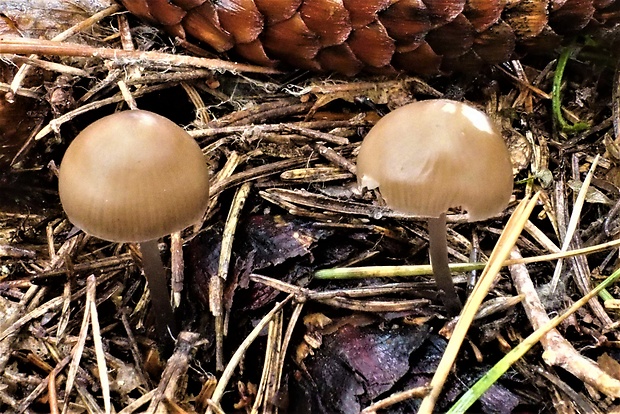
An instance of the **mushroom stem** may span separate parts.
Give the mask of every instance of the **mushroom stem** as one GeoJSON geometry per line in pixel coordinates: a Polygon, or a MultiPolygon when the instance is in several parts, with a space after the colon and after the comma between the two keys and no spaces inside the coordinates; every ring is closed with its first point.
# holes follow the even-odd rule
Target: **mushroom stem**
{"type": "Polygon", "coordinates": [[[165,344],[171,344],[171,338],[175,337],[178,333],[173,311],[170,302],[170,298],[168,288],[166,281],[166,274],[160,254],[158,246],[157,240],[150,240],[139,244],[142,257],[143,268],[150,292],[151,300],[151,308],[154,313],[156,333],[159,339],[165,344]]]}
{"type": "Polygon", "coordinates": [[[442,213],[439,217],[428,219],[429,239],[430,257],[436,285],[440,291],[440,297],[448,313],[453,316],[458,315],[462,307],[462,305],[457,295],[453,282],[449,266],[447,246],[446,219],[446,214],[442,213]]]}

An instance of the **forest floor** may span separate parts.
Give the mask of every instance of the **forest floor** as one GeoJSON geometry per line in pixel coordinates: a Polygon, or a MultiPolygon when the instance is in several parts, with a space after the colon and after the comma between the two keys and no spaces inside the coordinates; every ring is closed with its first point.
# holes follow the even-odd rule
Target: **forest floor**
{"type": "MultiPolygon", "coordinates": [[[[362,139],[378,119],[393,109],[416,100],[443,98],[467,102],[487,113],[500,126],[512,157],[515,185],[510,205],[502,215],[482,222],[468,223],[457,209],[448,214],[450,262],[464,265],[453,277],[462,300],[468,299],[481,277],[494,281],[481,306],[466,311],[475,315],[435,409],[445,412],[483,375],[550,318],[561,314],[618,269],[618,233],[620,229],[620,147],[616,67],[604,65],[609,52],[600,45],[565,49],[566,65],[562,77],[557,72],[558,56],[531,57],[471,74],[455,74],[426,79],[403,75],[394,78],[325,76],[299,71],[267,73],[242,67],[234,72],[177,64],[183,49],[173,50],[164,35],[126,16],[111,15],[93,23],[88,36],[76,37],[91,47],[122,49],[118,34],[131,35],[138,48],[161,51],[160,55],[120,60],[103,56],[67,57],[77,41],[73,37],[42,58],[5,55],[0,63],[0,89],[8,95],[0,102],[0,129],[3,133],[0,186],[0,412],[54,412],[249,412],[342,413],[367,412],[406,413],[416,411],[455,331],[456,320],[446,315],[427,268],[399,268],[429,264],[426,220],[390,212],[373,193],[360,193],[355,175],[355,158],[362,139]],[[69,143],[87,125],[102,116],[134,106],[164,115],[186,129],[200,144],[212,173],[210,205],[201,225],[159,241],[170,274],[181,329],[172,356],[161,352],[149,310],[149,294],[141,271],[139,251],[135,245],[110,243],[83,234],[66,219],[57,195],[57,168],[69,143]],[[488,261],[501,236],[505,253],[491,262],[524,257],[494,273],[468,264],[488,261]],[[342,280],[317,270],[382,265],[392,267],[342,280]],[[561,126],[552,104],[554,81],[563,88],[556,98],[566,126],[561,126]],[[8,90],[20,67],[29,63],[14,97],[8,90]],[[562,258],[550,255],[578,249],[587,252],[562,258]]],[[[566,318],[520,358],[473,404],[473,412],[492,413],[576,412],[599,413],[620,412],[614,399],[620,396],[620,338],[616,319],[620,290],[613,285],[566,318]]],[[[33,52],[44,42],[32,41],[33,52]]]]}

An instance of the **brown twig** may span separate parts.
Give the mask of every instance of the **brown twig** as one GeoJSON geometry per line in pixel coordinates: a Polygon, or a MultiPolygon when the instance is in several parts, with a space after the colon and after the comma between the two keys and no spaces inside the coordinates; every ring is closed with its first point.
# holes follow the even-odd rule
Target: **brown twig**
{"type": "Polygon", "coordinates": [[[184,67],[204,68],[219,71],[244,72],[270,74],[277,74],[278,70],[253,65],[236,63],[217,59],[211,59],[152,51],[137,51],[99,47],[94,47],[75,43],[7,37],[1,37],[0,42],[0,54],[30,54],[60,56],[90,57],[110,60],[114,63],[123,65],[128,63],[137,62],[154,66],[173,67],[177,66],[184,67]]]}
{"type": "MultiPolygon", "coordinates": [[[[546,334],[540,341],[545,351],[543,358],[547,364],[561,367],[604,394],[617,398],[620,397],[620,380],[612,377],[599,368],[598,364],[580,354],[557,330],[553,329],[546,334]]],[[[550,320],[534,286],[525,265],[520,264],[510,266],[510,272],[517,292],[525,296],[523,303],[527,317],[535,330],[547,324],[550,320]]],[[[522,258],[516,247],[511,253],[511,259],[518,260],[522,258]]]]}
{"type": "Polygon", "coordinates": [[[222,301],[224,283],[227,279],[232,251],[232,246],[238,221],[251,188],[250,184],[246,183],[238,188],[233,201],[225,224],[218,267],[218,273],[211,278],[209,289],[209,308],[215,319],[216,357],[216,368],[219,372],[224,370],[223,348],[223,341],[227,328],[224,323],[224,317],[225,307],[222,301]]]}

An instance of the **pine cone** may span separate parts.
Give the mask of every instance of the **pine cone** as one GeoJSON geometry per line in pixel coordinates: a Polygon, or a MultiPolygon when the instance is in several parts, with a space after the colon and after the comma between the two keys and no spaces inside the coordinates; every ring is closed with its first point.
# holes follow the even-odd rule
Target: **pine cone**
{"type": "Polygon", "coordinates": [[[616,24],[620,15],[620,0],[236,0],[121,0],[129,11],[147,21],[162,26],[171,34],[183,38],[188,35],[208,44],[218,52],[231,51],[247,61],[266,66],[275,66],[281,61],[291,66],[316,71],[336,72],[351,76],[361,72],[387,74],[401,71],[429,75],[455,70],[475,70],[482,65],[499,63],[531,51],[546,52],[555,49],[565,36],[600,27],[610,27],[616,24]]]}

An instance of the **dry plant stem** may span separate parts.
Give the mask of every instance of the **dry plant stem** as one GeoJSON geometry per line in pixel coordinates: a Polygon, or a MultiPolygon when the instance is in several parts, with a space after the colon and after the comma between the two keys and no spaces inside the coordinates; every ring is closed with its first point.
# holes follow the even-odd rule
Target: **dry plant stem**
{"type": "MultiPolygon", "coordinates": [[[[555,201],[553,211],[553,215],[556,219],[558,232],[562,240],[569,240],[569,247],[575,248],[579,246],[579,238],[574,236],[574,232],[579,221],[579,212],[575,212],[583,202],[582,197],[583,189],[587,187],[586,183],[590,181],[589,178],[594,170],[591,168],[585,178],[578,195],[573,204],[573,211],[570,215],[569,220],[568,205],[565,189],[566,185],[563,174],[559,175],[554,193],[555,197],[555,201]]],[[[580,293],[584,295],[591,290],[591,278],[586,276],[587,270],[587,264],[584,265],[584,259],[571,259],[571,263],[573,272],[573,281],[576,285],[580,293]]],[[[611,326],[613,322],[602,305],[597,299],[590,301],[589,306],[603,326],[611,326]]],[[[570,272],[560,272],[558,278],[562,277],[564,283],[570,272]]]]}
{"type": "MultiPolygon", "coordinates": [[[[347,138],[336,135],[314,130],[294,123],[280,123],[282,124],[241,125],[235,126],[215,127],[193,130],[188,132],[192,137],[197,138],[212,137],[222,135],[229,135],[235,133],[242,133],[246,139],[250,142],[263,139],[268,133],[287,134],[293,134],[300,137],[303,137],[310,141],[329,143],[340,146],[348,145],[350,143],[347,138]]],[[[350,127],[352,124],[343,124],[343,127],[350,127]]],[[[368,121],[364,123],[357,123],[363,125],[368,125],[368,121]]],[[[327,159],[327,155],[320,151],[327,159]]],[[[306,125],[311,123],[302,123],[306,125]]]]}
{"type": "Polygon", "coordinates": [[[70,308],[71,302],[71,296],[72,282],[74,282],[73,277],[68,277],[66,283],[65,281],[62,297],[64,298],[64,302],[62,308],[60,317],[57,325],[56,336],[59,340],[63,337],[65,330],[70,322],[71,316],[70,308]]]}
{"type": "MultiPolygon", "coordinates": [[[[573,273],[573,280],[579,292],[584,295],[592,289],[592,281],[593,279],[587,259],[583,256],[572,256],[569,261],[571,265],[573,273]]],[[[599,320],[602,327],[609,327],[614,326],[615,320],[612,319],[603,305],[597,298],[594,298],[587,304],[599,320]]],[[[582,243],[580,239],[576,239],[571,245],[571,247],[578,248],[582,247],[582,243]]],[[[616,332],[612,334],[618,340],[618,333],[616,332]]]]}
{"type": "Polygon", "coordinates": [[[224,320],[224,306],[222,302],[223,290],[223,285],[227,279],[235,231],[237,226],[238,220],[251,188],[251,183],[244,183],[237,191],[233,200],[227,219],[223,233],[222,243],[217,276],[211,278],[209,290],[209,305],[211,313],[215,317],[216,357],[216,369],[221,372],[224,368],[223,353],[223,341],[225,329],[224,320]]]}
{"type": "MultiPolygon", "coordinates": [[[[47,289],[39,286],[31,286],[16,306],[15,311],[6,314],[11,315],[0,322],[0,372],[3,372],[9,359],[14,341],[19,337],[11,335],[17,332],[31,320],[40,317],[49,311],[57,309],[63,302],[63,297],[56,297],[45,304],[39,307],[39,303],[43,299],[43,295],[47,289]]],[[[59,268],[63,266],[65,257],[69,257],[73,254],[82,237],[74,237],[63,244],[54,255],[54,248],[48,246],[50,253],[50,260],[44,270],[50,270],[59,268]]],[[[47,241],[53,245],[53,241],[47,241]]]]}
{"type": "Polygon", "coordinates": [[[541,230],[537,227],[530,221],[528,221],[523,229],[531,236],[542,246],[548,251],[552,253],[556,253],[560,252],[560,248],[541,230]]]}
{"type": "MultiPolygon", "coordinates": [[[[98,101],[87,103],[71,111],[65,113],[57,118],[50,121],[47,125],[40,129],[34,137],[28,139],[31,140],[37,141],[54,131],[60,133],[60,127],[65,123],[80,115],[107,105],[125,101],[122,93],[111,97],[102,99],[98,101]]],[[[143,96],[150,93],[169,88],[171,84],[161,84],[142,88],[133,92],[132,96],[135,98],[143,96]]]]}
{"type": "Polygon", "coordinates": [[[181,305],[184,277],[183,241],[181,236],[181,232],[175,232],[171,234],[171,244],[170,248],[171,252],[171,285],[173,294],[172,301],[173,308],[177,308],[181,305]]]}
{"type": "MultiPolygon", "coordinates": [[[[32,320],[42,316],[47,313],[54,311],[61,307],[63,301],[63,297],[57,297],[27,313],[15,321],[12,319],[5,320],[8,326],[2,331],[0,331],[0,341],[1,345],[4,345],[3,341],[8,337],[16,333],[29,322],[32,320]]],[[[5,364],[5,359],[0,357],[0,367],[5,364]]],[[[34,286],[30,289],[39,289],[39,286],[34,286]]],[[[10,356],[10,352],[7,352],[6,359],[10,356]]],[[[16,316],[18,316],[22,313],[17,313],[16,316]]],[[[4,328],[3,324],[0,328],[4,328]]]]}
{"type": "Polygon", "coordinates": [[[456,292],[452,278],[448,260],[446,224],[446,214],[442,213],[438,218],[428,218],[430,257],[436,284],[440,291],[440,297],[449,315],[456,316],[462,310],[462,305],[456,292]]]}
{"type": "Polygon", "coordinates": [[[152,384],[150,380],[147,376],[144,371],[144,364],[141,353],[136,340],[134,336],[132,328],[127,317],[128,316],[124,308],[121,312],[121,321],[125,330],[129,344],[130,349],[136,369],[136,374],[140,383],[144,385],[149,388],[152,388],[152,384]]]}
{"type": "Polygon", "coordinates": [[[277,161],[257,167],[249,168],[243,171],[239,172],[213,184],[210,193],[212,198],[228,188],[232,188],[244,182],[276,174],[293,167],[302,166],[312,161],[314,161],[319,158],[315,156],[307,157],[297,157],[280,161],[277,161]]]}
{"type": "MultiPolygon", "coordinates": [[[[249,142],[262,139],[263,134],[272,132],[280,134],[297,132],[299,136],[302,135],[300,131],[296,131],[290,127],[303,128],[309,130],[323,129],[344,128],[367,127],[372,126],[372,123],[366,120],[357,120],[354,118],[350,120],[340,121],[323,121],[325,120],[302,122],[294,122],[278,124],[266,124],[248,125],[244,122],[234,122],[235,125],[223,126],[217,122],[220,120],[210,122],[208,127],[194,130],[188,132],[193,138],[209,138],[219,136],[227,136],[236,133],[247,133],[249,142]]],[[[38,100],[41,97],[33,91],[22,89],[23,93],[38,100]]],[[[334,135],[328,134],[328,138],[333,139],[334,135]]],[[[0,91],[4,89],[0,82],[0,91]]],[[[339,143],[343,139],[338,139],[339,143]]],[[[175,81],[175,78],[169,81],[175,81]]],[[[132,82],[126,82],[130,85],[132,82]]],[[[299,109],[308,109],[304,107],[299,109]]]]}
{"type": "MultiPolygon", "coordinates": [[[[123,50],[135,50],[132,37],[130,28],[125,14],[117,14],[117,19],[121,43],[123,50]]],[[[139,79],[141,76],[141,71],[137,64],[133,64],[126,67],[127,74],[126,79],[139,79]]]]}
{"type": "Polygon", "coordinates": [[[133,51],[109,48],[100,48],[74,43],[62,43],[45,40],[3,37],[0,40],[0,54],[31,54],[61,56],[94,57],[116,61],[135,61],[166,66],[192,67],[235,72],[249,72],[269,74],[280,73],[277,70],[248,64],[242,64],[216,59],[199,58],[190,56],[170,54],[152,51],[133,51]]]}
{"type": "Polygon", "coordinates": [[[23,64],[28,67],[28,65],[38,67],[45,70],[52,71],[69,75],[74,76],[80,76],[82,77],[89,76],[89,73],[85,70],[66,65],[61,64],[47,61],[30,57],[25,57],[17,55],[11,57],[11,61],[17,64],[23,64]]]}
{"type": "MultiPolygon", "coordinates": [[[[52,42],[60,42],[87,28],[92,26],[100,20],[120,10],[120,5],[115,4],[110,7],[99,12],[59,34],[52,39],[52,42]]],[[[25,78],[29,70],[29,65],[24,65],[19,70],[14,77],[11,86],[12,93],[15,93],[25,78]]],[[[32,55],[31,58],[36,58],[36,55],[32,55]]],[[[1,44],[2,39],[0,39],[1,44]]]]}
{"type": "Polygon", "coordinates": [[[119,89],[120,90],[124,100],[127,104],[130,109],[133,110],[137,110],[138,108],[137,104],[134,97],[132,96],[131,92],[127,86],[127,84],[122,80],[117,81],[117,85],[119,89]]]}
{"type": "MultiPolygon", "coordinates": [[[[65,398],[62,413],[64,414],[68,412],[69,404],[71,400],[69,397],[76,381],[80,362],[82,358],[88,335],[88,327],[91,316],[90,307],[94,305],[95,284],[89,284],[87,286],[85,309],[77,341],[71,352],[72,358],[67,375],[65,387],[65,398]]],[[[83,403],[87,404],[86,398],[83,403]]]]}
{"type": "MultiPolygon", "coordinates": [[[[71,270],[75,274],[100,271],[105,272],[111,272],[115,270],[125,269],[134,262],[130,253],[126,253],[118,256],[102,258],[87,262],[75,264],[71,270]]],[[[33,276],[31,280],[34,282],[39,282],[48,278],[58,277],[66,275],[66,270],[45,270],[33,276]]]]}
{"type": "MultiPolygon", "coordinates": [[[[15,95],[20,96],[26,97],[34,99],[41,99],[41,94],[36,91],[35,89],[27,88],[19,88],[16,92],[15,90],[15,95]]],[[[0,92],[7,93],[7,92],[11,92],[10,85],[6,83],[0,82],[0,92]]]]}
{"type": "Polygon", "coordinates": [[[568,384],[555,375],[539,366],[535,366],[533,371],[542,376],[552,383],[557,389],[555,393],[554,407],[561,407],[569,405],[568,401],[571,402],[577,407],[577,412],[581,412],[593,414],[605,414],[596,407],[592,401],[585,397],[585,395],[576,391],[568,384]],[[559,395],[560,390],[564,395],[562,396],[559,395]]]}
{"type": "Polygon", "coordinates": [[[266,315],[263,318],[247,336],[233,355],[221,376],[214,391],[212,396],[208,401],[209,407],[206,411],[206,414],[213,414],[213,410],[212,406],[218,406],[226,388],[233,374],[235,369],[238,365],[249,347],[259,335],[262,330],[271,322],[277,313],[281,311],[284,306],[294,298],[294,294],[290,294],[281,302],[276,304],[276,306],[266,315]]]}
{"type": "MultiPolygon", "coordinates": [[[[284,369],[284,364],[287,351],[292,335],[294,329],[301,314],[304,304],[303,302],[296,304],[288,325],[277,354],[277,359],[274,363],[270,375],[266,396],[266,400],[270,404],[264,409],[265,414],[278,413],[279,411],[278,407],[274,404],[281,389],[282,374],[284,369]]],[[[282,320],[282,313],[280,313],[280,320],[282,320]]]]}
{"type": "MultiPolygon", "coordinates": [[[[60,342],[62,338],[65,330],[69,323],[71,316],[70,310],[72,285],[74,281],[74,276],[72,273],[73,264],[69,262],[68,256],[66,259],[67,263],[66,270],[67,279],[64,285],[64,289],[63,293],[64,301],[60,316],[58,321],[56,333],[57,338],[60,342]]],[[[54,237],[52,225],[50,223],[46,228],[48,244],[48,250],[51,258],[57,257],[54,246],[54,237]]]]}
{"type": "Polygon", "coordinates": [[[98,371],[99,375],[101,390],[104,402],[105,413],[107,414],[111,413],[111,403],[110,384],[105,355],[99,322],[96,304],[96,298],[95,294],[96,290],[96,280],[94,275],[90,275],[87,280],[87,301],[91,301],[90,308],[90,320],[92,328],[92,336],[94,344],[98,371]]]}
{"type": "MultiPolygon", "coordinates": [[[[386,207],[370,205],[366,203],[356,202],[348,200],[345,201],[332,197],[316,194],[306,190],[297,189],[293,190],[284,188],[270,188],[261,192],[261,196],[271,197],[271,199],[279,199],[289,203],[328,212],[351,215],[358,215],[372,218],[379,216],[385,218],[392,218],[409,220],[416,216],[395,211],[386,207]]],[[[278,161],[265,166],[257,167],[237,174],[230,179],[231,183],[222,183],[215,189],[220,192],[225,188],[229,187],[240,178],[239,176],[249,174],[252,169],[251,178],[256,177],[256,170],[260,169],[263,170],[267,167],[274,166],[279,163],[283,166],[282,169],[294,168],[296,165],[305,166],[318,159],[314,156],[303,158],[303,163],[295,164],[291,162],[299,158],[293,158],[282,161],[278,161]],[[292,164],[289,168],[283,163],[288,163],[292,164]]],[[[446,222],[453,223],[465,223],[470,222],[466,214],[452,214],[446,217],[446,222]]]]}
{"type": "Polygon", "coordinates": [[[352,174],[356,174],[357,168],[355,164],[331,148],[319,143],[315,143],[313,146],[314,149],[318,151],[320,155],[335,165],[343,168],[348,171],[352,174]]]}
{"type": "MultiPolygon", "coordinates": [[[[32,320],[40,317],[48,313],[57,311],[61,306],[63,302],[63,297],[56,297],[38,307],[38,301],[33,300],[30,305],[36,305],[37,307],[28,311],[26,314],[8,326],[4,331],[0,331],[0,345],[2,345],[4,339],[16,333],[32,320]]],[[[116,273],[113,272],[97,278],[97,285],[107,282],[114,277],[116,277],[116,273]]],[[[82,288],[71,296],[71,300],[74,301],[85,295],[86,291],[86,288],[82,288]]],[[[39,286],[33,286],[29,289],[38,292],[41,291],[39,286]]],[[[0,369],[4,360],[2,358],[2,354],[0,354],[0,369]]],[[[10,353],[7,353],[7,360],[10,355],[10,353]]],[[[0,325],[0,329],[4,328],[0,325]]]]}
{"type": "Polygon", "coordinates": [[[612,110],[613,108],[612,118],[613,116],[613,123],[614,141],[617,146],[619,144],[620,136],[620,63],[617,62],[615,69],[613,95],[613,100],[612,98],[613,105],[612,110]]]}
{"type": "MultiPolygon", "coordinates": [[[[132,37],[130,28],[125,14],[119,14],[116,16],[119,30],[120,39],[123,50],[135,50],[132,37]]],[[[133,78],[132,73],[129,77],[133,78]]],[[[138,70],[137,76],[140,76],[138,70]]]]}
{"type": "Polygon", "coordinates": [[[526,89],[530,91],[534,94],[540,97],[540,98],[549,100],[551,99],[551,95],[538,88],[534,86],[530,83],[524,80],[519,77],[512,74],[500,66],[498,65],[497,67],[502,73],[510,78],[515,81],[515,83],[522,87],[522,88],[526,89]]]}
{"type": "Polygon", "coordinates": [[[116,414],[132,414],[138,412],[139,408],[143,406],[153,398],[157,391],[157,389],[153,389],[134,400],[116,414]]]}
{"type": "Polygon", "coordinates": [[[388,408],[393,405],[411,398],[421,398],[425,396],[431,388],[425,387],[420,387],[412,388],[403,393],[394,394],[367,407],[361,411],[361,414],[376,414],[377,411],[383,409],[388,408]]]}
{"type": "MultiPolygon", "coordinates": [[[[219,193],[217,193],[218,196],[214,196],[213,188],[218,184],[229,178],[232,175],[239,165],[245,161],[236,151],[232,151],[228,156],[226,162],[222,168],[216,173],[211,182],[211,199],[203,220],[211,215],[218,205],[220,201],[219,198],[219,193]]],[[[204,148],[203,152],[209,152],[209,148],[204,148]]]]}
{"type": "Polygon", "coordinates": [[[425,299],[419,299],[407,300],[403,299],[395,300],[358,300],[352,298],[356,296],[360,297],[377,296],[383,294],[388,294],[400,291],[411,291],[412,285],[404,289],[395,285],[391,285],[384,287],[373,287],[370,289],[344,289],[333,291],[315,292],[311,290],[293,285],[287,283],[279,280],[256,274],[251,274],[250,279],[255,282],[262,283],[275,289],[288,293],[303,297],[307,300],[313,300],[336,308],[340,308],[363,312],[393,312],[406,311],[423,307],[429,305],[429,301],[425,299]]]}
{"type": "MultiPolygon", "coordinates": [[[[403,265],[401,266],[382,266],[346,267],[320,270],[315,272],[314,277],[318,279],[345,279],[379,277],[406,277],[432,274],[432,268],[428,265],[403,265]]],[[[516,264],[525,264],[536,263],[554,260],[561,258],[568,258],[579,255],[587,255],[610,249],[614,249],[620,246],[620,239],[608,242],[583,248],[569,250],[566,252],[559,252],[536,256],[523,258],[519,260],[508,260],[504,261],[503,266],[508,266],[516,264]]],[[[454,273],[460,273],[475,270],[482,270],[486,263],[478,262],[470,263],[453,263],[449,265],[454,273]]]]}
{"type": "MultiPolygon", "coordinates": [[[[303,102],[299,103],[294,99],[289,98],[287,99],[281,99],[271,105],[265,104],[257,105],[257,108],[251,109],[244,109],[240,110],[216,120],[209,122],[208,127],[238,126],[243,125],[247,127],[254,125],[266,124],[268,120],[274,120],[279,121],[283,119],[291,118],[294,115],[304,115],[312,106],[312,102],[303,102]]],[[[226,100],[231,99],[227,95],[226,100]]]]}
{"type": "MultiPolygon", "coordinates": [[[[567,251],[569,247],[579,223],[579,219],[581,216],[581,211],[584,204],[589,186],[600,157],[601,156],[597,155],[591,165],[591,167],[584,180],[576,200],[574,204],[573,209],[566,231],[561,249],[562,252],[567,251]]],[[[562,271],[563,260],[559,259],[554,272],[551,283],[551,288],[554,292],[559,282],[562,271]]]]}
{"type": "Polygon", "coordinates": [[[299,301],[296,305],[289,319],[288,325],[284,337],[280,352],[278,364],[275,373],[271,374],[275,377],[274,392],[274,396],[278,393],[280,389],[284,368],[284,364],[290,342],[291,342],[292,336],[305,304],[303,301],[299,301]]]}
{"type": "MultiPolygon", "coordinates": [[[[0,311],[4,316],[0,323],[0,372],[4,372],[12,353],[14,342],[18,339],[17,335],[11,336],[12,334],[17,332],[23,325],[18,325],[18,323],[28,317],[33,312],[27,312],[26,309],[27,302],[26,298],[31,298],[33,294],[42,289],[38,286],[30,286],[23,299],[17,304],[0,297],[0,311]],[[14,328],[17,324],[19,328],[14,328]]],[[[62,302],[62,298],[55,298],[58,305],[62,302]]]]}
{"type": "MultiPolygon", "coordinates": [[[[620,394],[620,381],[612,377],[599,368],[597,363],[581,355],[555,328],[542,337],[540,341],[544,349],[543,358],[547,364],[561,367],[575,376],[604,394],[618,398],[620,394]]],[[[538,329],[548,323],[550,319],[529,276],[526,266],[522,264],[510,266],[510,272],[517,292],[525,296],[523,303],[526,314],[534,330],[538,329]]],[[[511,259],[520,259],[521,255],[516,247],[511,253],[511,259]]]]}
{"type": "Polygon", "coordinates": [[[170,304],[170,299],[165,271],[159,250],[157,240],[151,240],[139,244],[142,258],[144,273],[147,280],[151,298],[151,308],[155,316],[155,323],[156,333],[164,349],[169,348],[172,344],[171,339],[175,337],[178,333],[177,327],[172,308],[170,304]]]}
{"type": "Polygon", "coordinates": [[[259,412],[259,409],[262,405],[262,412],[266,414],[271,412],[272,408],[272,398],[275,397],[274,391],[274,375],[278,368],[281,353],[283,320],[281,312],[276,314],[272,321],[269,324],[264,363],[258,390],[257,389],[255,400],[250,413],[254,414],[259,412]]]}

